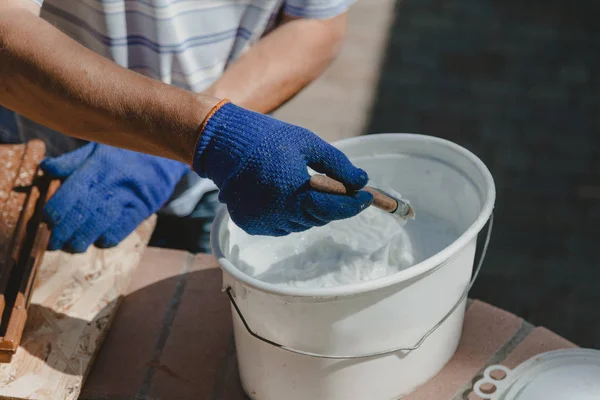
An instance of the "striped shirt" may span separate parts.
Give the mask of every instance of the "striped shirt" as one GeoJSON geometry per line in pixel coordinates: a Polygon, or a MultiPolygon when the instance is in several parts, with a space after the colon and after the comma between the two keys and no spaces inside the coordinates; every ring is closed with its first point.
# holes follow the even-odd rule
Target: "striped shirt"
{"type": "Polygon", "coordinates": [[[199,92],[220,76],[227,66],[263,35],[273,24],[280,10],[297,17],[324,18],[334,16],[345,11],[350,0],[44,0],[34,0],[42,6],[42,17],[85,46],[123,66],[164,82],[199,92]]]}
{"type": "MultiPolygon", "coordinates": [[[[225,69],[274,25],[277,17],[282,11],[289,15],[304,18],[329,18],[345,12],[353,0],[32,0],[41,7],[40,16],[84,46],[124,67],[163,82],[198,92],[208,87],[223,74],[225,69]]],[[[48,156],[55,156],[72,150],[79,146],[82,142],[57,133],[0,107],[0,142],[7,143],[21,142],[34,138],[42,138],[48,143],[48,156]]]]}

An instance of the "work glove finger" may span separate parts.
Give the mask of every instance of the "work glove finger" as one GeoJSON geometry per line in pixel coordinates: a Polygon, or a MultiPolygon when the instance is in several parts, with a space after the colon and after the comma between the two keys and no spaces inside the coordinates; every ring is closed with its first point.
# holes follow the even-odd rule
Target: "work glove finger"
{"type": "Polygon", "coordinates": [[[129,204],[123,209],[119,217],[111,227],[101,234],[99,238],[95,241],[95,245],[100,248],[110,248],[116,246],[134,231],[145,219],[149,217],[146,206],[145,207],[140,200],[139,204],[129,204]]]}
{"type": "Polygon", "coordinates": [[[320,139],[317,145],[311,146],[306,150],[305,155],[309,167],[316,171],[324,174],[343,183],[350,189],[354,191],[362,189],[368,183],[368,174],[363,170],[354,166],[347,157],[338,149],[320,139]]]}
{"type": "MultiPolygon", "coordinates": [[[[65,243],[67,243],[76,231],[85,224],[89,217],[89,212],[85,206],[79,202],[77,202],[74,207],[68,209],[66,213],[62,209],[60,215],[54,220],[59,221],[55,223],[49,222],[52,230],[48,245],[48,250],[54,251],[63,249],[65,243]]],[[[56,210],[52,209],[48,204],[44,209],[44,214],[50,213],[56,217],[56,210]]]]}
{"type": "Polygon", "coordinates": [[[335,195],[323,193],[315,191],[310,191],[303,204],[305,211],[314,217],[321,225],[336,220],[346,219],[356,215],[372,204],[373,200],[373,195],[365,191],[359,191],[350,196],[344,195],[335,195]]]}
{"type": "Polygon", "coordinates": [[[116,205],[110,205],[108,208],[98,209],[94,214],[90,215],[83,225],[67,240],[63,246],[63,250],[74,253],[83,253],[108,229],[115,224],[119,223],[118,219],[120,210],[116,205]]]}
{"type": "Polygon", "coordinates": [[[89,143],[71,152],[67,153],[55,158],[46,158],[40,163],[40,167],[43,171],[56,178],[65,178],[69,176],[87,160],[96,147],[96,143],[89,143]]]}

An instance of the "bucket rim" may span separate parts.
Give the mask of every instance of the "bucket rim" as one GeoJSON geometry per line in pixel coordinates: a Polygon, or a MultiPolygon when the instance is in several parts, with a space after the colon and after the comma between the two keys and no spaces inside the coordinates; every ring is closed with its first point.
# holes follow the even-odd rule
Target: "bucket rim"
{"type": "Polygon", "coordinates": [[[408,133],[378,133],[339,140],[331,143],[334,146],[348,145],[367,140],[379,139],[389,141],[400,139],[415,139],[448,147],[463,156],[474,164],[484,177],[486,187],[482,188],[482,193],[485,197],[480,213],[474,222],[453,242],[434,255],[412,266],[385,277],[369,281],[346,285],[330,287],[306,288],[291,287],[264,282],[245,274],[226,258],[222,251],[219,236],[219,231],[228,215],[225,205],[220,207],[211,227],[210,242],[213,254],[217,259],[220,267],[236,281],[248,287],[267,293],[280,296],[303,298],[325,298],[350,296],[385,288],[403,282],[427,273],[451,258],[479,234],[491,216],[494,207],[496,194],[495,184],[491,173],[485,164],[474,153],[463,147],[446,139],[422,134],[408,133]]]}

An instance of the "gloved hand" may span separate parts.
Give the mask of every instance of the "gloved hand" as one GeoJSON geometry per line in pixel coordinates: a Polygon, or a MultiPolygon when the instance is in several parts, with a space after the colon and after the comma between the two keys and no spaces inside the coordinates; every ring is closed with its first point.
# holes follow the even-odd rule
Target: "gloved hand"
{"type": "Polygon", "coordinates": [[[47,173],[54,177],[66,179],[44,208],[44,216],[52,229],[49,245],[50,250],[64,249],[73,252],[83,252],[93,243],[100,247],[111,247],[117,244],[130,234],[140,223],[159,209],[169,198],[173,192],[176,184],[189,169],[187,165],[176,161],[120,149],[96,143],[90,143],[80,148],[56,158],[45,159],[39,166],[47,173]]]}
{"type": "Polygon", "coordinates": [[[344,154],[308,130],[236,106],[230,103],[217,105],[205,123],[195,150],[193,168],[199,175],[212,179],[220,189],[219,200],[226,204],[232,220],[249,234],[279,236],[323,225],[331,221],[352,217],[370,205],[374,199],[370,193],[359,190],[369,181],[366,172],[353,166],[344,154]],[[307,166],[340,181],[356,192],[353,196],[332,195],[318,192],[310,188],[307,166]]]}

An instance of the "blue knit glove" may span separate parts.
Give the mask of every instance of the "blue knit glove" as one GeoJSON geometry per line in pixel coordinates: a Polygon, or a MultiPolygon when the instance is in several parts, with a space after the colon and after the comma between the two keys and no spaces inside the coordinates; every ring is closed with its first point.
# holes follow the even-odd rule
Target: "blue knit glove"
{"type": "Polygon", "coordinates": [[[83,252],[93,243],[100,247],[111,247],[117,244],[130,234],[138,225],[155,212],[169,199],[177,183],[190,168],[183,163],[94,143],[90,143],[80,148],[56,158],[45,159],[40,165],[43,170],[54,177],[66,179],[44,208],[44,216],[52,229],[49,245],[50,250],[62,249],[73,252],[83,252]]]}
{"type": "Polygon", "coordinates": [[[359,190],[369,181],[366,172],[353,166],[344,154],[308,130],[227,103],[223,105],[207,120],[196,147],[193,168],[199,175],[211,178],[220,189],[219,200],[226,204],[232,220],[247,233],[258,235],[281,236],[323,225],[331,221],[352,217],[370,205],[373,200],[372,194],[359,190]],[[310,188],[307,166],[340,181],[356,192],[353,196],[331,195],[318,192],[310,188]]]}

